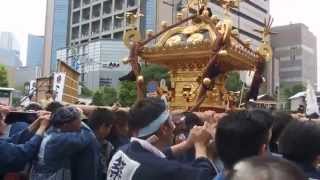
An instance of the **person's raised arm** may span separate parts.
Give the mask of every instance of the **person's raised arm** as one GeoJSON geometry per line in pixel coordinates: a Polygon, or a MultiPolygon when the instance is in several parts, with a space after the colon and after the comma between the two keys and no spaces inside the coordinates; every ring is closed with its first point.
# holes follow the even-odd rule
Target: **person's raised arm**
{"type": "Polygon", "coordinates": [[[0,147],[1,152],[0,155],[0,174],[2,174],[8,172],[17,171],[22,169],[25,165],[27,163],[33,159],[36,155],[38,151],[40,144],[41,144],[42,136],[49,125],[49,122],[50,116],[46,115],[48,116],[43,116],[39,117],[41,120],[38,130],[36,130],[36,135],[34,136],[28,141],[22,144],[16,144],[3,140],[1,140],[0,147]]]}

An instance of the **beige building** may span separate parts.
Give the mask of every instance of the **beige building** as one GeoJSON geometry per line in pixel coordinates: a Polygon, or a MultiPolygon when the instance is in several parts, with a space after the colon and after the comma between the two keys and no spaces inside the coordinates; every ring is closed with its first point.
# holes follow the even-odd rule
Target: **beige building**
{"type": "Polygon", "coordinates": [[[65,1],[57,0],[47,0],[45,29],[43,61],[42,68],[42,75],[47,77],[50,73],[55,71],[57,66],[56,51],[60,48],[66,47],[67,43],[68,32],[68,26],[69,4],[69,0],[63,0],[65,1]]]}

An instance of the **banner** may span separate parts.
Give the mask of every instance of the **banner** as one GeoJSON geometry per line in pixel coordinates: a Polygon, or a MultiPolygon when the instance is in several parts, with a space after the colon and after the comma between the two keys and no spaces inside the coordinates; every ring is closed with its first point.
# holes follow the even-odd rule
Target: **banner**
{"type": "Polygon", "coordinates": [[[240,80],[244,83],[245,83],[246,87],[251,87],[252,82],[254,77],[255,72],[253,71],[241,71],[239,72],[240,76],[240,80]]]}
{"type": "Polygon", "coordinates": [[[313,115],[314,114],[319,115],[319,107],[317,102],[317,98],[313,87],[310,81],[307,82],[306,99],[305,97],[306,103],[306,115],[309,116],[313,115]]]}
{"type": "Polygon", "coordinates": [[[60,73],[54,73],[53,86],[53,99],[56,101],[62,101],[63,94],[65,82],[66,74],[64,73],[58,72],[60,73]]]}
{"type": "Polygon", "coordinates": [[[29,96],[30,94],[35,95],[36,91],[36,87],[37,85],[36,80],[31,80],[30,83],[29,92],[29,96]]]}

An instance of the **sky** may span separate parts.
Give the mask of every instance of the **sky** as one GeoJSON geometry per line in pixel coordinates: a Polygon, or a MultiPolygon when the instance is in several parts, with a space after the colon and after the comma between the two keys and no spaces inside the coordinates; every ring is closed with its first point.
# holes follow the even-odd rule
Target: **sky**
{"type": "MultiPolygon", "coordinates": [[[[25,64],[26,57],[27,41],[27,37],[28,33],[39,35],[43,35],[44,33],[45,18],[46,4],[46,0],[0,0],[0,31],[6,31],[13,32],[16,38],[19,42],[21,50],[21,59],[25,64]]],[[[318,60],[320,57],[320,21],[315,19],[320,15],[319,11],[320,1],[318,0],[271,0],[271,14],[275,20],[274,25],[283,25],[291,23],[303,23],[307,25],[310,29],[318,38],[318,60]]],[[[258,0],[251,0],[254,1],[258,0]]]]}
{"type": "Polygon", "coordinates": [[[46,0],[0,0],[0,32],[13,32],[15,36],[19,43],[21,55],[21,60],[25,63],[26,59],[27,41],[28,32],[35,35],[44,35],[45,19],[46,4],[46,0]]]}

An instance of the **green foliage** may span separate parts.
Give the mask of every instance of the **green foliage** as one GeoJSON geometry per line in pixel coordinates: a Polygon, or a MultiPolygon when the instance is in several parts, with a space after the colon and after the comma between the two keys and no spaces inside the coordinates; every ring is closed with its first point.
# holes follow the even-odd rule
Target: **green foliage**
{"type": "Polygon", "coordinates": [[[81,96],[86,97],[92,97],[93,95],[93,91],[92,91],[87,87],[83,85],[82,84],[81,92],[81,96]]]}
{"type": "Polygon", "coordinates": [[[153,64],[149,64],[147,65],[143,65],[142,68],[142,73],[144,77],[145,83],[147,83],[152,80],[159,81],[162,79],[166,79],[167,83],[169,79],[169,74],[168,72],[169,70],[159,65],[153,64]]]}
{"type": "Polygon", "coordinates": [[[240,76],[238,72],[230,72],[229,74],[228,72],[228,77],[226,81],[225,86],[228,91],[232,91],[237,92],[235,91],[240,91],[242,86],[242,81],[240,80],[240,76]]]}
{"type": "Polygon", "coordinates": [[[119,102],[122,106],[127,107],[131,106],[136,100],[137,97],[136,86],[135,82],[126,81],[122,81],[124,82],[121,82],[119,92],[119,102]]]}
{"type": "Polygon", "coordinates": [[[287,85],[289,84],[281,83],[280,90],[280,95],[281,97],[284,101],[286,105],[287,110],[290,110],[290,102],[288,98],[289,98],[294,95],[298,93],[299,92],[304,91],[307,89],[302,85],[304,84],[287,85]]]}
{"type": "Polygon", "coordinates": [[[304,91],[307,89],[302,85],[304,84],[300,84],[290,85],[292,86],[284,84],[283,86],[282,84],[281,90],[282,94],[286,99],[298,93],[299,92],[304,91]]]}
{"type": "Polygon", "coordinates": [[[4,66],[0,64],[0,87],[8,87],[8,82],[7,71],[5,67],[6,66],[4,66]]]}
{"type": "Polygon", "coordinates": [[[114,104],[117,100],[117,93],[115,89],[111,87],[105,87],[101,88],[94,93],[92,101],[93,104],[99,106],[110,106],[114,104]]]}

